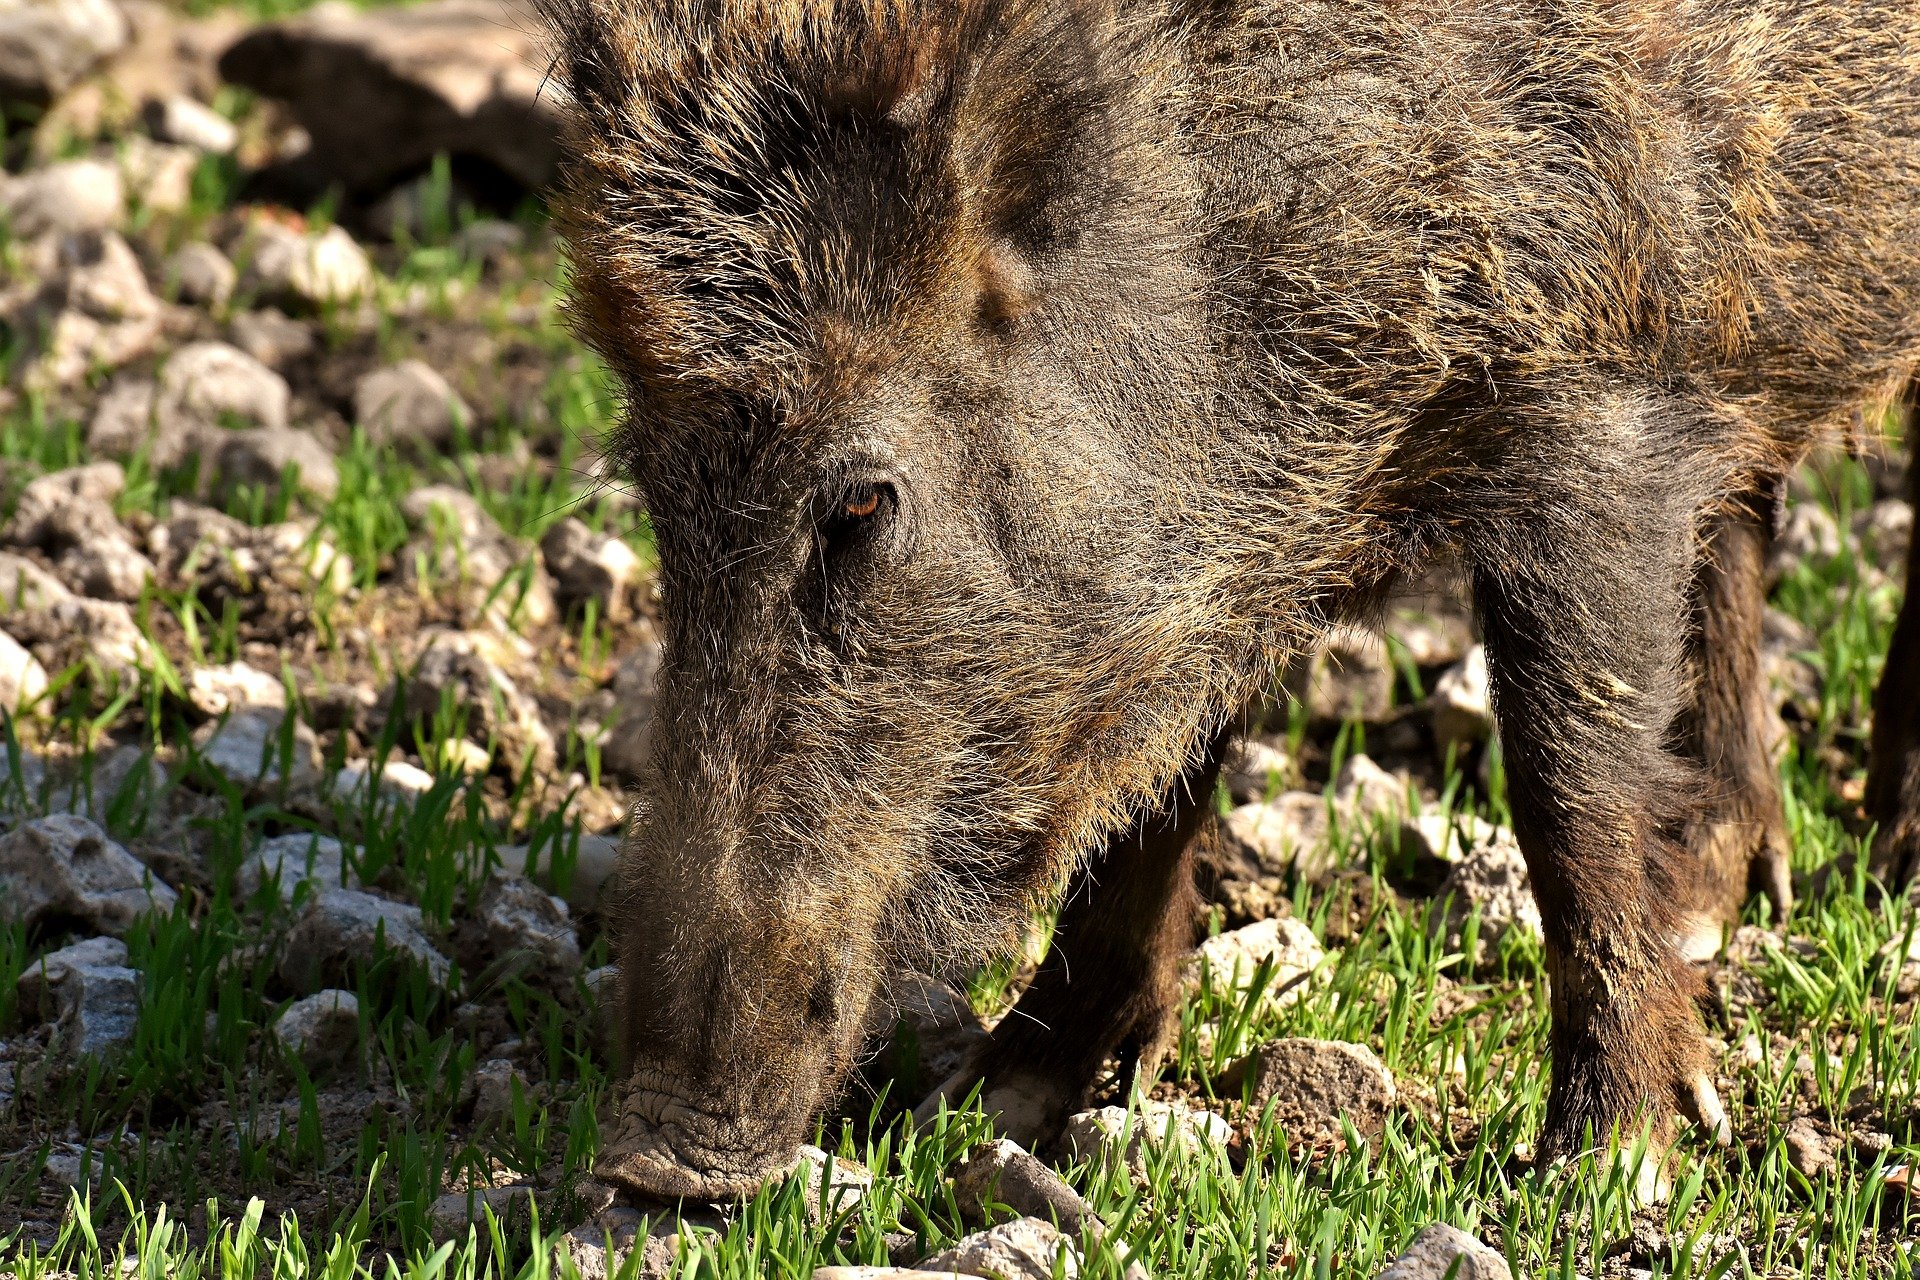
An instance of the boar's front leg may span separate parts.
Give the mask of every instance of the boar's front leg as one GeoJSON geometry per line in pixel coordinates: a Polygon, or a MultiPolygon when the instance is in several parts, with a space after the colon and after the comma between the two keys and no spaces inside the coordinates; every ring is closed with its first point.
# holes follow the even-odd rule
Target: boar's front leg
{"type": "MultiPolygon", "coordinates": [[[[1549,409],[1508,436],[1482,436],[1510,447],[1492,517],[1476,527],[1472,551],[1475,599],[1482,616],[1516,830],[1544,921],[1551,1004],[1552,1085],[1540,1154],[1544,1164],[1617,1137],[1631,1142],[1644,1122],[1661,1150],[1671,1138],[1676,1111],[1724,1131],[1694,1000],[1698,983],[1674,946],[1687,904],[1696,898],[1695,863],[1682,842],[1689,806],[1703,793],[1696,771],[1669,748],[1680,702],[1689,587],[1696,566],[1695,515],[1710,495],[1700,493],[1701,462],[1684,459],[1681,435],[1631,399],[1606,397],[1568,417],[1549,409]]],[[[1656,1192],[1660,1165],[1651,1161],[1639,1170],[1643,1194],[1656,1192]]]]}
{"type": "Polygon", "coordinates": [[[1075,875],[1059,915],[1050,949],[1030,985],[971,1062],[940,1087],[915,1113],[925,1121],[943,1100],[956,1104],[978,1082],[985,1111],[996,1115],[999,1131],[1030,1147],[1049,1142],[1097,1084],[1106,1059],[1117,1055],[1124,1070],[1153,1071],[1171,1045],[1181,994],[1180,967],[1192,944],[1198,905],[1193,886],[1193,843],[1212,821],[1214,792],[1229,739],[1223,733],[1156,804],[1142,814],[1075,875]]]}
{"type": "MultiPolygon", "coordinates": [[[[1905,594],[1874,703],[1870,764],[1866,808],[1879,827],[1873,855],[1873,871],[1895,887],[1920,878],[1920,591],[1920,535],[1909,541],[1905,594]]],[[[1920,504],[1920,382],[1909,384],[1905,396],[1909,456],[1906,479],[1909,500],[1920,504]]]]}

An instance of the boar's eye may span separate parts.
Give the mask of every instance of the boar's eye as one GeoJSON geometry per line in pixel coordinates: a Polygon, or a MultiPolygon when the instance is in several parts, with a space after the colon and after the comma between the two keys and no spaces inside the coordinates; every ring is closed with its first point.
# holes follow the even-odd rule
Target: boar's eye
{"type": "Polygon", "coordinates": [[[828,512],[825,533],[828,543],[844,542],[878,530],[893,516],[898,504],[898,494],[894,484],[881,480],[857,480],[845,486],[828,512]]]}
{"type": "Polygon", "coordinates": [[[908,521],[903,518],[901,491],[891,480],[860,478],[827,490],[817,508],[821,514],[817,533],[824,598],[819,602],[828,616],[829,630],[837,629],[832,620],[853,604],[887,564],[896,563],[906,552],[908,521]]]}
{"type": "Polygon", "coordinates": [[[880,483],[861,483],[851,487],[843,497],[839,513],[840,518],[855,520],[864,520],[878,514],[891,487],[880,483]]]}

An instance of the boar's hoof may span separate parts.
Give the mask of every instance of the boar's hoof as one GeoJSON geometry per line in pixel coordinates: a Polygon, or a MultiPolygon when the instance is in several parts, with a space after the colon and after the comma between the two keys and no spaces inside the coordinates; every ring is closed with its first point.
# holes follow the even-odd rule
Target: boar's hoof
{"type": "Polygon", "coordinates": [[[766,1180],[792,1167],[798,1156],[798,1142],[781,1144],[772,1132],[742,1132],[751,1121],[705,1110],[650,1088],[631,1086],[616,1128],[594,1166],[594,1177],[645,1197],[721,1201],[752,1195],[766,1180]]]}

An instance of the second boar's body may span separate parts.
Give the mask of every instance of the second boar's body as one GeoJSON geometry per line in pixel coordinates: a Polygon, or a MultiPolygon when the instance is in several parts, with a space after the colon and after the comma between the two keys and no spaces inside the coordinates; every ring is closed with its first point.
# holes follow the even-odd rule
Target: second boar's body
{"type": "MultiPolygon", "coordinates": [[[[1516,826],[1547,926],[1555,1072],[1543,1152],[1561,1156],[1614,1125],[1719,1117],[1677,939],[1736,912],[1751,882],[1785,901],[1787,836],[1759,712],[1760,571],[1779,477],[1911,372],[1920,328],[1920,5],[1889,3],[1301,3],[1294,0],[548,0],[574,121],[561,212],[579,327],[623,382],[629,409],[615,448],[659,534],[666,646],[648,796],[625,861],[621,959],[633,1076],[602,1172],[650,1192],[731,1195],[779,1165],[842,1079],[895,974],[1004,949],[1078,866],[1052,957],[970,1072],[1011,1129],[1044,1134],[1081,1097],[1110,1053],[1150,1065],[1165,1048],[1191,925],[1190,850],[1240,710],[1335,621],[1366,616],[1396,576],[1444,550],[1466,563],[1486,634],[1516,826]]],[[[1898,818],[1908,749],[1895,743],[1886,792],[1898,818]]]]}

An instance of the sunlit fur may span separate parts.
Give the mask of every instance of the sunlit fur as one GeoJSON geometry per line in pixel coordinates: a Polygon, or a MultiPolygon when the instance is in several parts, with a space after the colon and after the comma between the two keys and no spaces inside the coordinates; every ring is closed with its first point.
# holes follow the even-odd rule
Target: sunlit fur
{"type": "Polygon", "coordinates": [[[1283,661],[1442,547],[1465,555],[1489,610],[1501,712],[1566,727],[1555,741],[1516,740],[1519,824],[1548,915],[1557,1014],[1555,1130],[1624,1119],[1698,1063],[1669,937],[1690,893],[1680,842],[1689,767],[1662,746],[1684,695],[1684,611],[1704,520],[1770,483],[1914,361],[1920,218],[1914,195],[1918,6],[1900,3],[1333,3],[1308,0],[545,0],[573,118],[558,217],[570,251],[574,323],[622,380],[628,409],[612,453],[655,519],[667,640],[653,779],[623,870],[627,1038],[642,1080],[620,1142],[649,1156],[615,1174],[655,1190],[741,1189],[790,1147],[845,1074],[889,975],[1004,949],[1071,868],[1160,797],[1283,661]],[[879,470],[900,485],[882,544],[828,564],[821,531],[848,476],[879,470]]]}

